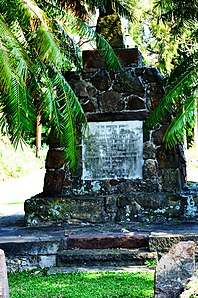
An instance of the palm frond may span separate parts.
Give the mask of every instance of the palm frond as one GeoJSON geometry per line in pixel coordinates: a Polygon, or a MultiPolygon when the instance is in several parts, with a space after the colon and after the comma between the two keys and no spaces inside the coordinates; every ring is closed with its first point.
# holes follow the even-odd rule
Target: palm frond
{"type": "Polygon", "coordinates": [[[7,125],[8,131],[10,135],[11,141],[16,148],[20,142],[25,140],[25,136],[30,132],[34,133],[36,121],[35,112],[35,107],[32,99],[27,90],[26,86],[20,82],[13,76],[12,80],[9,93],[2,93],[0,98],[1,106],[1,111],[4,115],[1,119],[1,127],[7,125]]]}
{"type": "Polygon", "coordinates": [[[184,105],[181,106],[175,117],[169,126],[164,137],[164,140],[168,148],[172,148],[173,147],[179,142],[183,142],[186,130],[187,129],[192,129],[194,124],[195,115],[196,99],[195,94],[193,94],[193,95],[186,99],[184,105]]]}
{"type": "MultiPolygon", "coordinates": [[[[182,98],[188,98],[190,94],[194,94],[193,90],[196,90],[198,82],[197,78],[198,62],[198,53],[196,52],[187,58],[173,70],[168,80],[165,95],[160,102],[156,109],[151,115],[146,122],[145,127],[147,129],[152,129],[162,122],[165,117],[173,110],[176,110],[178,105],[178,100],[182,98]]],[[[182,102],[179,103],[182,105],[182,102]]]]}
{"type": "Polygon", "coordinates": [[[73,18],[73,24],[71,28],[71,32],[74,34],[78,32],[79,36],[83,38],[84,37],[85,37],[89,40],[95,41],[97,42],[98,50],[102,58],[104,58],[108,68],[111,69],[119,71],[123,71],[122,67],[119,61],[112,48],[107,41],[92,28],[85,23],[81,21],[81,20],[77,18],[73,18]]]}
{"type": "Polygon", "coordinates": [[[71,169],[74,169],[77,163],[78,153],[77,146],[78,148],[78,137],[82,132],[85,128],[86,124],[86,117],[76,96],[71,88],[61,73],[55,69],[51,69],[44,76],[44,72],[42,73],[43,77],[43,85],[41,89],[43,93],[39,101],[39,109],[41,113],[44,120],[49,124],[53,131],[56,136],[60,138],[60,142],[63,149],[65,153],[65,159],[71,169]]]}
{"type": "Polygon", "coordinates": [[[61,51],[60,53],[60,48],[53,35],[52,32],[49,32],[48,29],[43,26],[40,26],[36,33],[36,37],[34,41],[34,45],[38,53],[42,60],[52,65],[59,66],[59,67],[62,65],[63,61],[63,57],[61,51]]]}
{"type": "Polygon", "coordinates": [[[60,135],[60,140],[61,144],[65,150],[65,157],[71,169],[74,169],[76,166],[78,158],[78,151],[77,149],[79,137],[85,128],[86,124],[86,120],[85,115],[77,98],[69,85],[64,78],[61,73],[57,73],[54,80],[54,84],[56,85],[58,96],[58,102],[60,103],[60,107],[59,111],[61,116],[62,128],[62,132],[60,135]],[[81,127],[81,129],[78,128],[81,127]]]}
{"type": "Polygon", "coordinates": [[[197,25],[198,13],[198,1],[196,0],[189,1],[173,0],[156,0],[156,6],[160,11],[160,17],[164,22],[169,21],[172,25],[172,32],[175,34],[181,33],[183,31],[187,28],[191,28],[191,30],[196,23],[197,25]]]}
{"type": "Polygon", "coordinates": [[[74,14],[77,17],[81,18],[82,20],[86,20],[87,18],[87,12],[84,5],[83,6],[80,0],[56,0],[57,3],[60,4],[61,7],[66,9],[66,10],[70,9],[74,14]]]}
{"type": "Polygon", "coordinates": [[[10,88],[12,77],[12,72],[9,66],[9,64],[7,60],[6,49],[5,49],[2,44],[0,47],[0,73],[1,85],[1,89],[5,90],[7,93],[10,88]]]}
{"type": "Polygon", "coordinates": [[[0,36],[1,48],[3,52],[3,57],[5,58],[7,65],[14,74],[20,78],[25,80],[27,68],[28,69],[33,72],[33,64],[28,54],[27,50],[19,40],[10,29],[6,24],[4,20],[0,14],[0,36]]]}
{"type": "Polygon", "coordinates": [[[86,0],[86,3],[90,10],[93,11],[97,8],[98,8],[104,12],[105,14],[105,11],[115,11],[121,16],[127,17],[130,20],[134,19],[133,18],[132,12],[132,7],[129,2],[129,1],[111,0],[86,0]]]}

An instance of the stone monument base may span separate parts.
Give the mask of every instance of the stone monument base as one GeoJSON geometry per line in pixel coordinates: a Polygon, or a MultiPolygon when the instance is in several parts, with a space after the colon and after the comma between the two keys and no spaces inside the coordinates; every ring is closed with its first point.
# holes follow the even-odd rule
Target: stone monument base
{"type": "Polygon", "coordinates": [[[131,196],[119,195],[111,195],[94,197],[92,196],[75,196],[71,197],[67,196],[56,196],[46,197],[41,194],[25,201],[25,218],[27,226],[34,226],[65,223],[95,223],[118,222],[128,222],[132,221],[153,223],[158,222],[178,222],[190,220],[188,212],[188,199],[186,196],[178,195],[171,193],[159,193],[161,192],[151,193],[135,192],[129,195],[131,196]]]}

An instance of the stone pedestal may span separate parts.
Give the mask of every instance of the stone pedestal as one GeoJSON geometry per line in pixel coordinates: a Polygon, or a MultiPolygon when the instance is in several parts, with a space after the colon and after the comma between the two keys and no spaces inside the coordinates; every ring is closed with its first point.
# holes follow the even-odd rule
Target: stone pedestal
{"type": "Polygon", "coordinates": [[[141,53],[136,49],[117,49],[116,53],[124,68],[124,72],[110,71],[98,55],[97,51],[87,51],[83,52],[84,69],[81,73],[75,72],[65,72],[65,77],[78,97],[86,114],[88,122],[88,129],[80,145],[78,169],[75,173],[70,173],[64,164],[60,146],[58,140],[51,138],[46,164],[46,171],[44,193],[39,197],[26,201],[25,205],[26,219],[28,224],[50,221],[55,222],[67,221],[71,222],[80,221],[96,222],[119,221],[146,221],[150,222],[171,220],[176,221],[185,219],[185,207],[187,203],[186,198],[180,196],[181,189],[185,179],[185,161],[183,157],[182,149],[179,145],[168,151],[163,144],[163,137],[168,123],[163,123],[156,131],[148,132],[144,130],[144,122],[155,108],[164,94],[161,75],[157,69],[149,67],[141,67],[141,53]],[[92,211],[88,206],[91,201],[92,211]],[[96,216],[89,214],[93,212],[96,216]]]}

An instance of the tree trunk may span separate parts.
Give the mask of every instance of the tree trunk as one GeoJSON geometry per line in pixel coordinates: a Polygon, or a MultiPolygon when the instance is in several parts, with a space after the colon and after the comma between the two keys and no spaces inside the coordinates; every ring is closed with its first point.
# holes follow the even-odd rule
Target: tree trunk
{"type": "Polygon", "coordinates": [[[39,112],[38,111],[37,117],[36,132],[36,157],[39,157],[40,155],[41,141],[42,129],[41,116],[39,112]]]}

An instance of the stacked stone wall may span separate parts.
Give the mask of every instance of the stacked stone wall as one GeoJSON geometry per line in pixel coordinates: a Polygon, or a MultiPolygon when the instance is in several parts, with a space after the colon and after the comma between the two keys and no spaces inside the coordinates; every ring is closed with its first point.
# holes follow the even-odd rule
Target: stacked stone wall
{"type": "MultiPolygon", "coordinates": [[[[181,220],[185,214],[186,199],[180,196],[181,189],[185,181],[185,160],[182,150],[182,146],[178,145],[172,149],[166,149],[163,139],[169,118],[166,123],[162,123],[155,131],[143,131],[143,154],[142,179],[128,179],[82,180],[82,162],[80,158],[78,169],[74,174],[70,173],[64,164],[59,141],[55,138],[50,138],[50,148],[47,156],[44,189],[44,196],[48,196],[44,210],[48,219],[56,221],[88,221],[92,222],[103,221],[127,221],[131,220],[150,221],[181,220]],[[94,215],[92,217],[89,205],[93,208],[94,215]],[[48,212],[56,205],[56,210],[48,212]],[[58,218],[53,217],[53,212],[58,218]],[[95,199],[95,208],[93,202],[95,199]]],[[[88,122],[120,121],[145,121],[158,104],[164,93],[161,74],[156,68],[137,66],[138,53],[136,49],[136,66],[126,66],[129,60],[127,55],[127,63],[123,62],[126,68],[124,72],[109,71],[102,63],[98,62],[98,56],[85,54],[84,72],[66,72],[65,76],[78,98],[87,116],[88,122]]],[[[36,204],[30,204],[30,200],[25,204],[27,221],[31,222],[34,217],[30,218],[29,213],[36,214],[36,207],[40,210],[36,217],[41,217],[43,213],[39,206],[39,198],[36,204]]]]}

